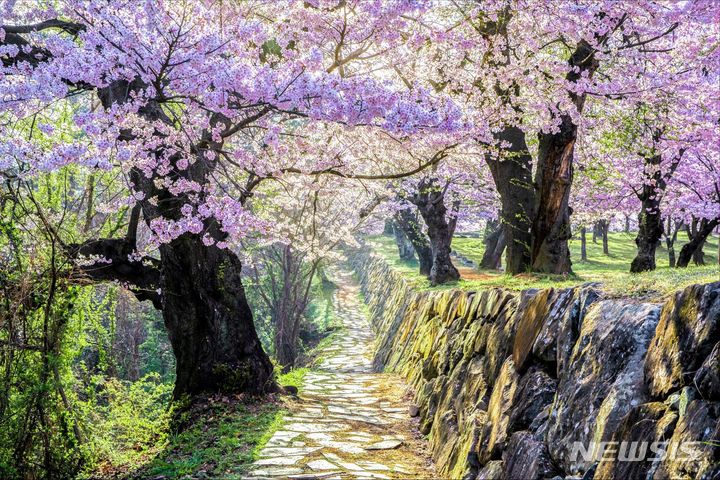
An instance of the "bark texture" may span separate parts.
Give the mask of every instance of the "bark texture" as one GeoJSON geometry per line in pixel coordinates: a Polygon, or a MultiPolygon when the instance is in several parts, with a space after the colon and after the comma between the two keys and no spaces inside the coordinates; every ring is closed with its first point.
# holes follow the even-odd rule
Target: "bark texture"
{"type": "Polygon", "coordinates": [[[247,301],[241,279],[241,263],[234,253],[211,246],[201,246],[201,239],[184,236],[167,245],[161,246],[162,264],[161,286],[163,293],[163,315],[177,363],[175,396],[213,391],[261,393],[275,389],[272,364],[262,348],[254,327],[252,314],[247,301]]]}
{"type": "Polygon", "coordinates": [[[432,267],[433,258],[432,251],[429,240],[423,232],[418,219],[409,208],[398,211],[395,216],[395,222],[409,240],[418,258],[420,274],[429,277],[432,267]]]}
{"type": "MultiPolygon", "coordinates": [[[[645,157],[645,174],[647,181],[643,183],[642,191],[636,191],[637,196],[641,203],[641,211],[638,216],[638,233],[635,240],[638,250],[636,257],[632,261],[630,271],[634,273],[653,270],[656,268],[655,253],[664,231],[660,208],[660,204],[668,181],[672,176],[683,154],[683,150],[673,159],[668,170],[664,172],[660,167],[662,163],[662,158],[660,154],[656,154],[645,157]]],[[[653,134],[654,142],[659,139],[662,133],[656,130],[653,134]]]]}
{"type": "MultiPolygon", "coordinates": [[[[535,179],[535,183],[538,189],[536,212],[532,227],[532,245],[531,260],[533,270],[548,273],[571,273],[570,251],[567,242],[571,238],[569,197],[573,176],[573,162],[574,148],[577,137],[577,126],[568,114],[562,114],[559,119],[560,123],[557,133],[543,133],[539,134],[538,163],[535,179]]],[[[600,62],[595,57],[595,50],[588,42],[581,40],[568,61],[573,70],[569,72],[566,78],[568,82],[575,83],[585,75],[592,77],[600,62]]],[[[582,112],[585,100],[585,94],[570,93],[570,97],[579,112],[582,112]]]]}
{"type": "Polygon", "coordinates": [[[519,127],[508,127],[498,134],[498,140],[509,144],[508,148],[502,150],[498,156],[486,156],[486,161],[490,169],[495,184],[500,196],[501,205],[500,220],[503,227],[506,246],[506,272],[512,274],[524,273],[530,268],[532,236],[530,232],[536,197],[532,182],[532,159],[526,143],[525,133],[519,127]]]}
{"type": "MultiPolygon", "coordinates": [[[[425,222],[432,252],[432,266],[429,277],[432,285],[437,285],[458,280],[461,276],[451,261],[451,245],[456,223],[456,217],[452,216],[448,219],[448,210],[445,204],[446,187],[441,187],[435,179],[426,177],[420,183],[417,191],[410,199],[412,203],[416,205],[425,222]]],[[[452,207],[455,212],[459,206],[456,202],[452,207]]]]}
{"type": "Polygon", "coordinates": [[[681,268],[687,267],[690,261],[699,249],[701,252],[701,250],[708,237],[712,232],[720,223],[720,219],[717,218],[712,220],[703,219],[699,221],[695,233],[691,238],[689,242],[682,247],[678,259],[677,266],[681,268]]]}
{"type": "Polygon", "coordinates": [[[610,255],[609,248],[608,236],[610,223],[607,219],[603,219],[598,221],[599,232],[602,239],[603,255],[610,255]]]}
{"type": "MultiPolygon", "coordinates": [[[[655,188],[649,184],[645,182],[642,192],[638,195],[641,202],[641,211],[638,217],[638,233],[635,240],[638,250],[636,257],[632,260],[630,271],[634,273],[653,270],[656,268],[655,252],[663,233],[663,227],[660,209],[660,205],[661,197],[657,193],[655,188]]],[[[659,165],[662,158],[659,155],[645,159],[649,165],[659,165]]],[[[662,181],[662,174],[658,168],[652,174],[654,181],[662,181]]]]}

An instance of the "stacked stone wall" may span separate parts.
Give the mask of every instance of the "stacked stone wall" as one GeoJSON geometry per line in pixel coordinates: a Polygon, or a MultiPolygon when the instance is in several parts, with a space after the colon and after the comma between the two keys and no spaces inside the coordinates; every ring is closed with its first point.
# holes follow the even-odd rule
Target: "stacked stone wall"
{"type": "Polygon", "coordinates": [[[380,257],[366,250],[350,255],[378,337],[374,363],[376,369],[401,373],[414,391],[422,433],[428,435],[439,473],[447,478],[494,479],[594,478],[599,479],[720,479],[720,283],[690,286],[662,304],[603,298],[600,285],[588,284],[573,288],[514,291],[495,289],[480,291],[446,290],[415,290],[380,257]]]}

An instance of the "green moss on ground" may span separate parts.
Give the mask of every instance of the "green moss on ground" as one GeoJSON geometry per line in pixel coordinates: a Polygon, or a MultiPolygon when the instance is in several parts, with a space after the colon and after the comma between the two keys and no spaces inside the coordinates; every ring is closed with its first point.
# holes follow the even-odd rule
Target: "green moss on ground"
{"type": "MultiPolygon", "coordinates": [[[[181,433],[170,435],[164,448],[152,459],[129,474],[125,478],[142,479],[212,478],[239,479],[247,470],[274,432],[281,428],[285,411],[280,400],[264,398],[252,399],[230,396],[216,396],[197,403],[179,420],[187,426],[181,433]]],[[[113,478],[123,478],[115,474],[113,478]]]]}
{"type": "MultiPolygon", "coordinates": [[[[580,261],[580,239],[572,239],[570,243],[574,274],[566,276],[556,275],[525,274],[512,276],[491,270],[461,269],[462,278],[459,282],[432,288],[437,289],[455,288],[476,289],[499,287],[517,290],[532,288],[566,288],[589,282],[600,282],[608,296],[659,298],[692,284],[707,283],[720,280],[720,268],[717,263],[718,236],[713,236],[707,243],[704,250],[707,265],[702,267],[692,265],[684,269],[669,268],[667,249],[663,246],[658,248],[656,257],[658,267],[656,271],[637,274],[629,273],[629,266],[636,252],[633,233],[614,232],[609,234],[608,242],[610,255],[602,254],[602,242],[592,243],[592,234],[588,235],[587,249],[588,261],[580,261]]],[[[393,237],[373,236],[368,239],[373,250],[380,254],[416,288],[431,288],[427,279],[419,275],[417,262],[400,261],[393,237]]],[[[453,239],[453,250],[479,265],[485,247],[481,238],[458,238],[453,239]]],[[[681,232],[675,246],[676,255],[687,240],[681,232]]]]}

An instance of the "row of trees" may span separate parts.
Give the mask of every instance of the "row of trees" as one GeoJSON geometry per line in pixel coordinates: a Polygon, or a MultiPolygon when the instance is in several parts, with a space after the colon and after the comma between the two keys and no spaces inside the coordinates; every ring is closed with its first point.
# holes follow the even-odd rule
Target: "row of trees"
{"type": "MultiPolygon", "coordinates": [[[[719,222],[718,161],[718,4],[702,0],[664,4],[653,2],[503,0],[445,2],[369,1],[250,2],[64,0],[51,4],[33,0],[4,4],[0,16],[1,173],[7,190],[29,185],[25,195],[34,194],[33,180],[72,167],[79,173],[67,187],[70,200],[90,218],[87,228],[60,229],[54,216],[46,216],[48,239],[62,260],[65,281],[120,282],[161,310],[177,362],[176,396],[219,390],[261,392],[276,390],[271,363],[261,346],[243,285],[244,274],[268,270],[262,263],[275,262],[287,277],[311,279],[321,261],[376,211],[385,211],[416,250],[423,270],[435,284],[458,278],[450,259],[450,241],[457,224],[483,218],[495,221],[495,244],[487,265],[497,265],[504,245],[506,272],[570,273],[571,212],[611,209],[639,215],[638,252],[632,271],[654,269],[654,252],[670,207],[674,218],[697,218],[696,246],[719,222]],[[114,213],[117,229],[92,222],[100,210],[114,213]],[[253,257],[255,264],[243,274],[242,258],[253,257]]],[[[307,302],[306,288],[290,289],[276,281],[278,299],[263,298],[278,320],[279,346],[296,335],[297,319],[307,302]]]]}

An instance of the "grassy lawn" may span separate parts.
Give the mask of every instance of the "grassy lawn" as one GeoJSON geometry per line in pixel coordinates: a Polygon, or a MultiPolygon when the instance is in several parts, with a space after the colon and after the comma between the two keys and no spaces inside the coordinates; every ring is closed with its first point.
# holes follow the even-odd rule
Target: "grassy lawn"
{"type": "MultiPolygon", "coordinates": [[[[652,299],[659,298],[695,283],[706,283],[720,280],[720,268],[717,264],[717,236],[713,236],[704,247],[706,266],[698,267],[692,265],[685,269],[669,269],[667,250],[663,246],[657,250],[658,270],[640,274],[629,274],[629,265],[635,254],[634,234],[616,232],[609,234],[609,255],[603,255],[601,240],[595,245],[589,233],[587,247],[588,262],[580,262],[580,239],[573,239],[570,243],[574,275],[566,276],[527,274],[511,276],[496,271],[459,268],[463,277],[458,283],[434,288],[438,289],[449,288],[478,289],[492,287],[500,287],[518,290],[530,288],[568,287],[588,282],[601,282],[608,296],[633,296],[652,299]]],[[[374,250],[383,255],[394,268],[403,273],[413,286],[430,289],[428,280],[417,274],[417,262],[404,262],[399,259],[394,241],[391,237],[373,236],[369,240],[374,250]]],[[[478,264],[484,252],[482,238],[454,238],[453,247],[456,252],[478,264]]],[[[685,234],[679,233],[675,249],[677,254],[686,240],[685,234]]]]}

